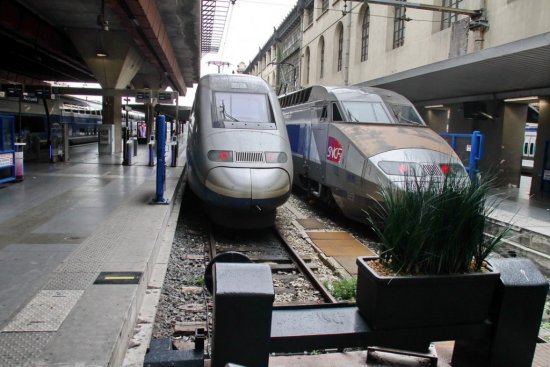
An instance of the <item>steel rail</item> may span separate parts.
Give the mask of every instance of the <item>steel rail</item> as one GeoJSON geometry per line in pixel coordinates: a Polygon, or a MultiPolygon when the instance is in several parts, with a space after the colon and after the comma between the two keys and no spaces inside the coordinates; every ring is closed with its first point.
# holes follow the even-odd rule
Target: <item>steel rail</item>
{"type": "Polygon", "coordinates": [[[315,275],[311,269],[307,265],[304,261],[294,250],[285,239],[282,235],[276,225],[274,228],[277,235],[279,237],[289,253],[291,258],[296,264],[300,270],[313,285],[322,295],[328,303],[337,303],[339,302],[324,286],[315,275]]]}
{"type": "Polygon", "coordinates": [[[210,260],[214,259],[215,258],[217,254],[216,249],[216,241],[214,238],[212,229],[212,225],[210,221],[207,221],[207,229],[209,237],[209,250],[210,260]]]}

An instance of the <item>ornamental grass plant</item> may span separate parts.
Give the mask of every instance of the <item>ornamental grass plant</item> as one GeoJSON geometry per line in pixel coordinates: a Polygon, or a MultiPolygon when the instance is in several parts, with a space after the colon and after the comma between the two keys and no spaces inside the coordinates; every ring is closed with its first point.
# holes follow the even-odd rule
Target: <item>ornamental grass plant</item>
{"type": "Polygon", "coordinates": [[[481,270],[488,255],[495,249],[509,228],[494,237],[488,237],[484,233],[488,215],[494,210],[494,206],[488,205],[489,196],[492,180],[486,180],[472,183],[467,176],[451,176],[422,178],[416,177],[407,177],[402,187],[392,185],[381,188],[383,200],[372,214],[367,214],[367,218],[380,242],[379,262],[397,275],[412,274],[455,274],[481,270]]]}

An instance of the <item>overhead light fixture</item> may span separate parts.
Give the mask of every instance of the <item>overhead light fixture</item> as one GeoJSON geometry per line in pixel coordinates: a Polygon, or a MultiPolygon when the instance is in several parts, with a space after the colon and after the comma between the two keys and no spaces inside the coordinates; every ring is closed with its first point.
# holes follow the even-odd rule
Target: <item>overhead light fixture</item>
{"type": "Polygon", "coordinates": [[[101,50],[99,50],[96,52],[96,56],[98,57],[105,58],[103,57],[108,57],[108,55],[105,51],[101,50]]]}
{"type": "Polygon", "coordinates": [[[97,23],[101,28],[104,31],[109,31],[109,26],[110,22],[106,19],[105,14],[105,0],[102,0],[101,3],[101,11],[99,15],[98,13],[97,19],[97,23]]]}
{"type": "Polygon", "coordinates": [[[486,118],[493,120],[494,120],[494,117],[491,115],[485,112],[479,111],[478,113],[486,118]]]}
{"type": "Polygon", "coordinates": [[[535,100],[539,101],[539,97],[537,96],[530,96],[526,97],[522,97],[514,98],[504,99],[504,102],[517,102],[535,100]]]}
{"type": "Polygon", "coordinates": [[[428,105],[423,107],[427,109],[433,109],[442,108],[445,106],[441,104],[437,105],[428,105]]]}

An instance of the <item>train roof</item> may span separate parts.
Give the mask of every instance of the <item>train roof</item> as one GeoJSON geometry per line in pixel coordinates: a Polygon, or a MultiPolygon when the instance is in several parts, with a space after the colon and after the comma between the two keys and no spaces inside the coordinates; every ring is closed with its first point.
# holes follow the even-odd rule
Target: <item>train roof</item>
{"type": "Polygon", "coordinates": [[[222,91],[233,91],[265,93],[272,91],[272,89],[266,81],[259,77],[245,74],[209,74],[204,76],[200,79],[199,84],[201,86],[207,87],[213,90],[222,91]]]}
{"type": "Polygon", "coordinates": [[[346,86],[328,86],[316,85],[278,97],[282,108],[305,103],[317,101],[363,101],[367,100],[378,101],[381,99],[388,103],[399,104],[412,104],[406,98],[399,94],[389,90],[372,87],[346,86]]]}

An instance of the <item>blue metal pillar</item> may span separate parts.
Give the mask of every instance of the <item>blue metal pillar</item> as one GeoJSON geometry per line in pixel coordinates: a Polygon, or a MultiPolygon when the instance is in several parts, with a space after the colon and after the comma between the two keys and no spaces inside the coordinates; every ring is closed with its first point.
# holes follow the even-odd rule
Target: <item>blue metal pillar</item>
{"type": "Polygon", "coordinates": [[[477,182],[477,175],[479,171],[478,168],[478,161],[483,158],[483,154],[484,138],[482,134],[478,131],[473,131],[471,139],[471,150],[469,160],[469,167],[468,171],[470,178],[472,182],[477,182]]]}
{"type": "Polygon", "coordinates": [[[166,182],[166,167],[165,154],[166,134],[166,130],[165,115],[158,115],[156,119],[156,137],[157,159],[156,190],[156,194],[152,204],[168,204],[168,200],[164,198],[164,194],[166,182]]]}
{"type": "Polygon", "coordinates": [[[449,138],[451,147],[461,156],[461,155],[457,150],[457,139],[470,139],[470,148],[468,161],[468,165],[465,167],[472,182],[477,182],[477,176],[479,172],[478,165],[479,160],[483,159],[484,151],[484,137],[482,133],[478,131],[475,131],[471,134],[457,134],[445,133],[439,134],[443,137],[449,138]]]}

